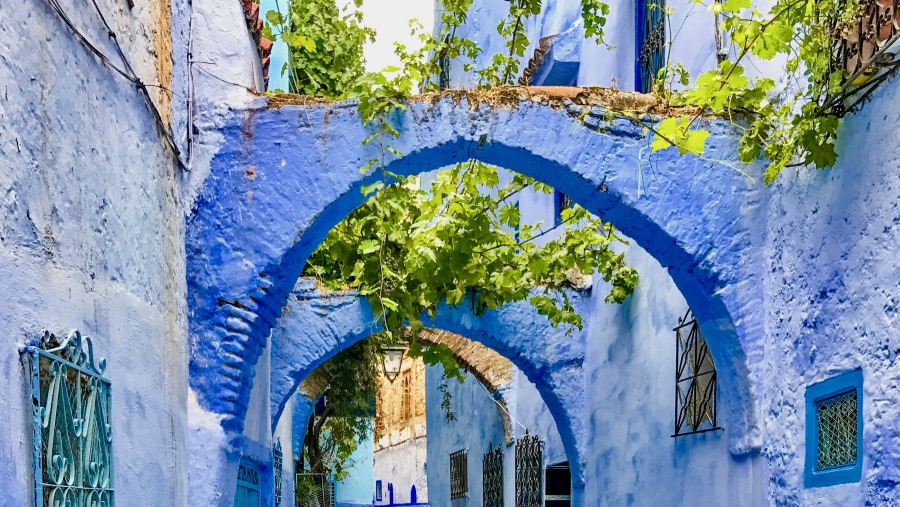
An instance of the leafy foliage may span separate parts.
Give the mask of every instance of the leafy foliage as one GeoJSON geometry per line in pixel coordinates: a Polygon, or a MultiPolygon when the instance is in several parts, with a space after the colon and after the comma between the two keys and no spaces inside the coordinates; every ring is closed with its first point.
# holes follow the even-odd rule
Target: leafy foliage
{"type": "MultiPolygon", "coordinates": [[[[342,367],[327,370],[332,389],[346,389],[339,397],[358,404],[369,395],[368,384],[377,342],[394,342],[415,335],[424,325],[422,315],[433,315],[438,304],[471,304],[476,313],[526,299],[554,325],[581,326],[581,317],[573,310],[565,291],[571,272],[598,273],[611,285],[606,301],[621,302],[634,288],[638,276],[610,246],[620,240],[611,227],[577,206],[563,212],[564,232],[551,241],[543,224],[523,224],[515,201],[516,194],[526,188],[548,191],[546,186],[517,174],[504,179],[502,171],[474,160],[440,173],[430,190],[419,189],[414,180],[385,172],[386,156],[402,156],[389,142],[401,134],[385,119],[390,111],[405,108],[409,95],[435,89],[441,60],[460,60],[464,71],[474,71],[482,87],[512,84],[529,45],[527,19],[542,12],[543,0],[510,0],[508,14],[495,28],[505,41],[505,53],[491,55],[486,66],[476,70],[474,63],[482,51],[473,41],[457,35],[457,29],[466,22],[473,0],[440,0],[440,32],[432,34],[419,25],[410,27],[422,44],[416,51],[395,43],[401,66],[374,73],[363,72],[362,47],[375,33],[361,26],[359,13],[341,14],[332,0],[294,0],[287,20],[270,11],[266,35],[271,38],[273,27],[291,50],[292,92],[335,98],[357,97],[362,121],[375,127],[365,143],[378,142],[381,154],[360,168],[366,174],[381,167],[381,178],[364,190],[372,197],[333,230],[309,260],[307,271],[332,288],[354,288],[369,298],[386,330],[357,350],[331,360],[342,367]]],[[[835,138],[845,99],[855,93],[844,69],[833,64],[834,45],[860,13],[859,3],[840,0],[776,0],[766,15],[752,7],[751,0],[693,0],[719,16],[733,51],[715,68],[699,74],[692,86],[687,70],[677,61],[662,68],[656,92],[666,103],[695,111],[650,125],[628,111],[611,111],[610,116],[629,118],[653,133],[652,150],[676,149],[682,154],[703,155],[708,134],[697,121],[709,112],[729,119],[744,132],[739,145],[739,159],[747,164],[763,156],[770,161],[763,180],[770,184],[786,166],[830,167],[836,159],[835,138]],[[744,66],[753,59],[783,61],[785,78],[780,85],[768,77],[749,77],[744,66]]],[[[352,416],[313,419],[306,440],[319,442],[324,427],[333,443],[307,449],[307,457],[321,467],[341,473],[344,462],[367,427],[352,416]]],[[[600,0],[580,0],[586,36],[601,44],[610,7],[600,0]]],[[[446,378],[463,376],[445,347],[424,348],[413,340],[412,354],[422,356],[430,364],[444,364],[446,378]]],[[[449,392],[442,381],[443,406],[450,417],[449,392]]]]}
{"type": "Polygon", "coordinates": [[[369,297],[390,340],[407,325],[415,332],[423,328],[422,315],[433,316],[439,304],[471,304],[477,314],[512,302],[527,300],[554,325],[582,326],[581,316],[572,308],[566,293],[572,272],[599,273],[611,286],[606,301],[622,302],[637,284],[637,273],[626,265],[622,255],[609,247],[620,240],[612,228],[577,205],[562,211],[563,227],[558,238],[543,241],[555,227],[523,223],[514,197],[526,187],[548,193],[551,188],[519,174],[508,174],[508,183],[501,185],[501,175],[497,168],[474,160],[439,173],[429,191],[419,188],[411,178],[385,186],[381,180],[367,190],[381,190],[334,228],[309,260],[308,273],[320,278],[327,286],[336,289],[350,287],[369,297]]]}
{"type": "MultiPolygon", "coordinates": [[[[273,40],[280,38],[290,47],[290,62],[281,71],[290,70],[291,92],[333,98],[341,97],[348,90],[355,86],[364,73],[363,48],[366,42],[374,40],[375,31],[361,26],[362,16],[359,11],[342,14],[333,0],[304,0],[289,2],[289,13],[286,17],[274,10],[266,12],[267,24],[262,35],[273,40]]],[[[362,0],[355,0],[357,8],[361,5],[362,0]]]]}
{"type": "Polygon", "coordinates": [[[833,61],[836,46],[848,32],[846,28],[860,16],[860,3],[837,0],[778,0],[766,15],[752,8],[750,0],[728,0],[706,4],[708,9],[724,17],[724,25],[736,54],[735,60],[725,59],[715,68],[699,75],[693,87],[680,92],[663,91],[674,104],[698,106],[699,110],[695,115],[664,122],[657,129],[654,149],[662,149],[677,143],[681,152],[702,152],[702,143],[691,129],[702,113],[711,112],[727,116],[740,115],[744,120],[735,123],[744,131],[739,148],[739,159],[746,164],[764,156],[770,163],[764,175],[764,182],[771,183],[785,167],[797,166],[830,167],[836,160],[835,144],[839,119],[846,111],[843,101],[855,93],[854,84],[848,77],[845,69],[833,61]],[[783,89],[776,92],[776,83],[767,76],[751,79],[746,76],[744,64],[755,59],[784,61],[783,89]]]}
{"type": "Polygon", "coordinates": [[[310,416],[303,445],[304,464],[311,472],[327,474],[337,480],[341,480],[348,474],[349,460],[359,443],[372,432],[371,411],[378,385],[377,342],[373,340],[363,340],[342,351],[318,368],[314,374],[327,380],[328,389],[325,395],[325,406],[321,412],[310,416]]]}

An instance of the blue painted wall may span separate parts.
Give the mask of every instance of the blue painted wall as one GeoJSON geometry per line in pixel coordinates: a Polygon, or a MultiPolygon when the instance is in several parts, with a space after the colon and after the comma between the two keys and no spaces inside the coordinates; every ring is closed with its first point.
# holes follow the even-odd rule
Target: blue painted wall
{"type": "MultiPolygon", "coordinates": [[[[260,68],[238,2],[171,1],[172,127],[190,172],[180,172],[139,93],[82,47],[45,3],[0,4],[2,19],[27,19],[29,38],[14,23],[0,26],[1,117],[6,126],[0,137],[0,269],[7,303],[0,315],[7,328],[0,384],[10,396],[0,402],[0,456],[7,465],[0,487],[12,505],[30,504],[30,407],[17,347],[44,327],[61,333],[76,326],[94,339],[98,355],[107,358],[113,387],[117,501],[122,505],[231,505],[239,459],[270,463],[272,436],[287,431],[275,424],[293,378],[277,378],[275,335],[300,265],[325,232],[360,201],[358,166],[375,152],[358,146],[365,134],[351,105],[265,109],[266,99],[252,95],[261,86],[260,68]]],[[[829,171],[790,170],[769,190],[719,165],[665,152],[651,156],[638,129],[621,121],[601,134],[594,119],[577,126],[568,112],[533,103],[472,111],[466,103],[418,104],[394,118],[405,133],[396,146],[409,156],[389,164],[401,174],[438,167],[475,153],[488,161],[512,165],[559,187],[630,234],[668,272],[678,291],[662,290],[664,278],[647,275],[648,290],[611,313],[596,302],[585,333],[584,397],[561,408],[585,416],[569,426],[586,461],[585,503],[666,504],[639,483],[691,497],[684,484],[703,483],[715,498],[778,505],[894,505],[900,503],[898,321],[900,229],[896,82],[884,85],[861,112],[844,119],[837,166],[829,171]],[[671,318],[656,308],[672,305],[678,292],[695,307],[722,371],[725,432],[659,446],[665,421],[653,419],[665,379],[671,318]],[[863,480],[808,490],[803,486],[806,387],[858,367],[863,370],[863,480]],[[628,471],[627,481],[597,472],[603,468],[628,471]]],[[[166,81],[166,24],[159,7],[100,1],[138,76],[144,82],[166,81]]],[[[615,4],[606,30],[614,51],[582,41],[578,83],[633,87],[633,3],[615,4]]],[[[686,2],[675,6],[673,57],[697,72],[714,59],[710,15],[686,2]]],[[[534,39],[573,28],[579,2],[552,2],[530,27],[534,39]]],[[[95,11],[65,0],[62,8],[105,55],[117,54],[95,11]]],[[[467,27],[490,53],[499,46],[491,34],[505,1],[480,2],[467,27]]],[[[711,157],[734,158],[734,133],[726,125],[712,123],[711,157]]],[[[517,410],[545,421],[543,409],[529,395],[517,410]]],[[[628,254],[638,267],[652,264],[636,249],[628,254]]],[[[314,362],[341,347],[335,342],[309,361],[314,362]]]]}
{"type": "Polygon", "coordinates": [[[503,426],[498,409],[490,393],[469,374],[462,385],[453,379],[447,382],[448,390],[452,397],[452,407],[455,417],[454,421],[446,422],[440,406],[440,394],[437,388],[441,382],[442,372],[440,367],[426,367],[426,424],[428,428],[427,469],[429,502],[435,506],[465,507],[482,505],[482,456],[488,449],[490,445],[506,447],[503,426]],[[450,500],[450,453],[466,448],[468,467],[467,472],[468,494],[466,498],[450,500]]]}
{"type": "MultiPolygon", "coordinates": [[[[155,123],[153,113],[135,85],[104,64],[82,44],[47,2],[2,3],[0,12],[0,152],[0,295],[4,302],[0,310],[4,331],[0,337],[0,474],[2,505],[34,505],[32,455],[32,403],[26,370],[18,348],[47,329],[63,337],[76,328],[93,340],[95,358],[107,360],[106,376],[110,379],[115,498],[117,505],[186,505],[188,458],[186,436],[188,401],[184,218],[178,182],[182,172],[155,123]]],[[[136,76],[146,83],[169,83],[159,70],[175,56],[168,50],[169,26],[156,2],[131,11],[122,2],[97,1],[117,35],[136,76]]],[[[99,15],[91,3],[64,1],[58,3],[76,28],[117,65],[123,65],[99,15]]],[[[155,88],[150,92],[165,117],[170,108],[155,88]]],[[[178,13],[186,2],[176,1],[169,4],[178,13]]]]}
{"type": "Polygon", "coordinates": [[[371,433],[364,441],[360,442],[356,450],[348,460],[352,465],[348,477],[336,484],[336,499],[338,503],[349,505],[372,505],[374,496],[374,463],[373,459],[374,449],[373,435],[371,433]]]}

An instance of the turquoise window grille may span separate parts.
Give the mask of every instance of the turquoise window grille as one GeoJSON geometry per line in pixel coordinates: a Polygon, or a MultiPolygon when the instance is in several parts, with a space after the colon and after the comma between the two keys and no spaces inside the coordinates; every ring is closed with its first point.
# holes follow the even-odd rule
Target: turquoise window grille
{"type": "Polygon", "coordinates": [[[654,83],[660,70],[666,65],[666,57],[665,0],[638,0],[637,19],[636,18],[637,30],[636,81],[635,85],[636,90],[645,93],[652,91],[654,83]]]}
{"type": "Polygon", "coordinates": [[[236,492],[235,496],[234,507],[258,507],[261,505],[260,500],[261,496],[260,491],[260,473],[259,469],[254,463],[242,459],[239,463],[236,492]]]}
{"type": "Polygon", "coordinates": [[[95,506],[110,507],[114,505],[112,439],[110,412],[111,401],[110,382],[104,376],[105,360],[95,361],[91,340],[75,330],[62,341],[46,330],[38,344],[28,346],[25,350],[30,360],[33,404],[33,418],[35,501],[36,507],[53,506],[95,506]]]}
{"type": "Polygon", "coordinates": [[[862,390],[863,376],[861,369],[856,369],[808,387],[806,393],[806,464],[804,478],[806,487],[819,487],[860,481],[862,474],[863,424],[862,390]]]}

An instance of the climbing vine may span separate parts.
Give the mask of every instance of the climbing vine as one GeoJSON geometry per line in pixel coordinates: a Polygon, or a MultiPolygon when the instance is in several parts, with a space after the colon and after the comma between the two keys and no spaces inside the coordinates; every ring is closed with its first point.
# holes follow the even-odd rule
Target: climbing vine
{"type": "MultiPolygon", "coordinates": [[[[480,87],[507,86],[516,80],[529,46],[527,20],[541,12],[543,0],[510,0],[508,13],[495,28],[505,42],[505,51],[490,56],[483,67],[475,68],[482,50],[474,41],[458,35],[472,6],[472,0],[441,0],[439,29],[435,34],[414,23],[411,28],[422,44],[416,50],[396,43],[401,66],[374,73],[363,71],[362,46],[375,35],[362,26],[359,13],[340,13],[333,0],[292,1],[288,17],[269,12],[266,36],[282,38],[291,49],[291,91],[330,98],[357,98],[360,116],[373,132],[364,142],[378,144],[378,154],[360,169],[381,176],[363,190],[370,198],[332,230],[308,262],[306,274],[317,277],[329,288],[353,288],[369,298],[384,330],[375,337],[382,342],[413,339],[413,354],[422,356],[431,364],[444,363],[451,376],[462,377],[451,365],[449,350],[421,348],[414,338],[440,304],[470,304],[476,314],[515,301],[528,301],[555,325],[581,327],[581,318],[569,302],[566,290],[579,273],[599,273],[608,283],[607,301],[620,302],[634,289],[638,278],[613,245],[623,242],[610,226],[577,206],[563,211],[563,229],[556,231],[546,224],[523,224],[515,202],[523,191],[549,192],[540,182],[472,160],[440,173],[428,188],[420,187],[417,179],[389,173],[385,168],[388,158],[404,156],[390,145],[400,134],[388,119],[391,111],[405,108],[411,94],[436,90],[442,63],[453,61],[475,75],[480,87]]],[[[738,158],[747,164],[762,157],[769,162],[762,179],[771,184],[786,166],[829,167],[836,161],[835,143],[839,121],[850,105],[865,97],[857,86],[871,76],[851,74],[834,60],[836,44],[852,36],[852,25],[860,16],[861,3],[843,0],[776,0],[766,13],[753,8],[750,0],[694,0],[715,14],[730,48],[716,67],[692,77],[680,62],[670,62],[660,72],[654,94],[675,113],[653,124],[628,111],[609,111],[609,118],[629,118],[652,135],[651,150],[677,149],[682,154],[703,155],[708,134],[699,120],[710,113],[726,119],[741,131],[738,158]],[[781,80],[755,75],[746,69],[761,61],[778,62],[781,80]]],[[[581,0],[585,36],[604,45],[604,27],[611,8],[601,0],[581,0]]]]}
{"type": "MultiPolygon", "coordinates": [[[[262,35],[272,40],[280,39],[288,45],[290,58],[279,72],[288,73],[291,92],[335,99],[340,97],[348,90],[353,88],[365,73],[363,53],[364,45],[374,39],[374,31],[361,25],[363,15],[358,11],[341,13],[334,0],[304,0],[288,2],[288,12],[285,16],[276,10],[269,11],[265,14],[266,20],[262,35]]],[[[356,7],[362,6],[362,0],[355,0],[356,7]]]]}
{"type": "MultiPolygon", "coordinates": [[[[693,0],[717,15],[730,47],[729,55],[715,67],[692,78],[679,62],[671,62],[660,71],[656,93],[670,106],[693,106],[694,113],[663,118],[657,126],[644,125],[653,136],[653,150],[676,148],[682,153],[702,154],[708,134],[698,122],[706,113],[727,117],[741,132],[738,160],[748,164],[762,157],[769,161],[763,179],[771,184],[785,167],[807,166],[821,168],[832,166],[836,159],[835,144],[840,117],[873,90],[863,86],[877,66],[851,74],[843,64],[834,60],[839,45],[862,34],[854,32],[854,26],[871,3],[840,0],[778,0],[765,12],[755,9],[750,0],[693,0]],[[777,82],[769,76],[753,77],[746,67],[761,61],[777,61],[781,79],[777,82]]],[[[506,42],[506,51],[491,56],[484,68],[474,69],[474,63],[481,50],[473,41],[456,35],[458,27],[465,23],[473,0],[441,0],[440,31],[433,36],[423,31],[420,35],[424,44],[421,50],[410,52],[399,46],[404,65],[390,78],[380,72],[362,75],[341,96],[359,98],[364,121],[374,121],[378,116],[403,104],[421,82],[423,92],[433,88],[441,57],[462,61],[464,71],[474,70],[481,87],[512,84],[528,46],[527,19],[541,12],[543,0],[510,0],[508,14],[497,26],[497,32],[506,42]]],[[[599,0],[581,0],[585,35],[602,44],[609,5],[599,0]]],[[[285,40],[292,47],[305,52],[310,44],[296,35],[285,40]]],[[[629,111],[615,111],[627,116],[629,111]]],[[[315,0],[325,4],[331,0],[315,0]]]]}
{"type": "MultiPolygon", "coordinates": [[[[654,148],[663,149],[679,142],[693,147],[702,146],[702,131],[694,128],[700,115],[710,112],[730,118],[740,117],[733,123],[744,131],[740,141],[739,159],[747,164],[763,156],[770,162],[764,176],[765,183],[771,183],[785,167],[804,166],[822,168],[832,166],[836,159],[835,143],[840,117],[846,113],[845,100],[853,95],[855,83],[848,79],[846,68],[835,64],[835,46],[850,35],[850,27],[859,20],[861,3],[839,0],[778,0],[765,15],[752,7],[750,0],[729,0],[706,3],[707,8],[725,18],[723,26],[733,46],[734,58],[726,58],[714,69],[701,73],[692,86],[681,92],[661,91],[673,104],[697,106],[697,114],[665,119],[659,126],[654,148]],[[783,78],[779,87],[771,77],[748,78],[746,67],[751,61],[783,61],[783,78]]],[[[682,67],[679,78],[684,84],[690,81],[682,67]]]]}

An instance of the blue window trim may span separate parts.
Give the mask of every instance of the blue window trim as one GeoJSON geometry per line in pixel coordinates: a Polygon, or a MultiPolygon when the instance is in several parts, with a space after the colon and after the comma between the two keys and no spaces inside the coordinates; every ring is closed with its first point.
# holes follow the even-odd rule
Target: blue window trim
{"type": "Polygon", "coordinates": [[[806,456],[804,476],[805,487],[810,488],[857,482],[861,481],[863,454],[863,372],[859,368],[806,387],[806,456]],[[857,399],[857,459],[853,464],[842,467],[824,470],[816,470],[818,450],[818,427],[816,413],[816,402],[846,393],[856,391],[857,399]]]}

